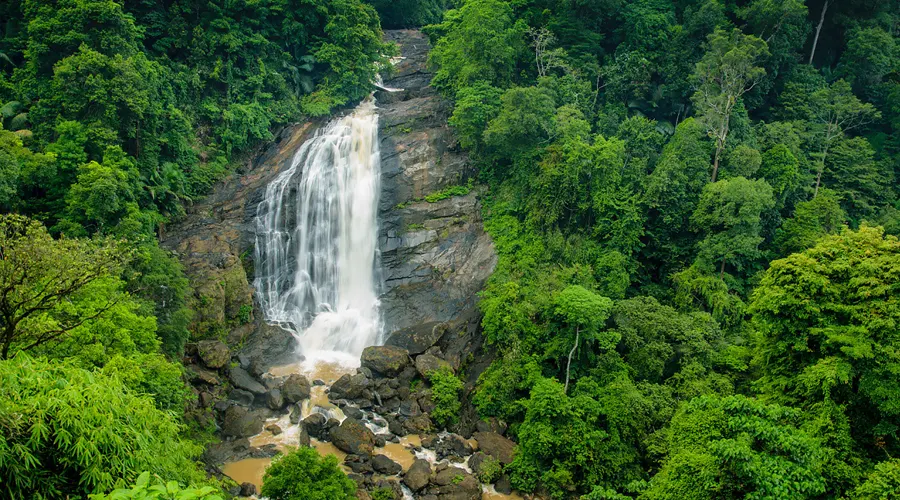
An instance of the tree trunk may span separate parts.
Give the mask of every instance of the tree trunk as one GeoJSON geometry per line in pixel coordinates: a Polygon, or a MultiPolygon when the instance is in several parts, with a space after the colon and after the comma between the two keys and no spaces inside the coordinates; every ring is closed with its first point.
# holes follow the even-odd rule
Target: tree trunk
{"type": "Polygon", "coordinates": [[[824,21],[829,4],[830,0],[826,0],[823,6],[819,22],[817,26],[811,51],[808,64],[812,65],[814,57],[816,50],[817,44],[824,21]]]}
{"type": "Polygon", "coordinates": [[[827,155],[828,151],[828,147],[826,142],[826,146],[822,154],[822,157],[820,167],[817,173],[817,175],[814,193],[813,200],[817,197],[820,188],[821,180],[825,167],[825,162],[827,155]]]}
{"type": "Polygon", "coordinates": [[[714,166],[711,179],[711,183],[716,183],[717,174],[721,152],[723,148],[717,142],[717,147],[714,162],[714,166]]]}
{"type": "Polygon", "coordinates": [[[564,389],[564,393],[568,394],[567,393],[568,386],[569,384],[571,363],[573,355],[576,350],[578,346],[580,333],[580,327],[576,327],[576,337],[575,344],[571,350],[568,356],[567,368],[566,373],[566,380],[564,389]]]}

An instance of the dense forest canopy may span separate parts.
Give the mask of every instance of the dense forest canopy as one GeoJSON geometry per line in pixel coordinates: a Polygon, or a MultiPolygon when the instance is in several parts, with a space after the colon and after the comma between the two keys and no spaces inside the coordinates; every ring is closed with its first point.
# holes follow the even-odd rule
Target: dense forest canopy
{"type": "Polygon", "coordinates": [[[434,86],[455,103],[451,122],[490,188],[486,224],[500,253],[500,264],[482,295],[485,336],[501,353],[480,380],[474,400],[482,416],[506,419],[519,442],[518,455],[508,469],[514,487],[556,498],[886,498],[896,494],[897,439],[895,348],[900,333],[897,175],[900,164],[898,2],[765,0],[512,1],[468,0],[446,13],[442,22],[426,27],[433,43],[434,86]]]}
{"type": "MultiPolygon", "coordinates": [[[[518,443],[515,460],[503,470],[517,490],[555,499],[895,498],[900,495],[900,275],[900,2],[893,0],[240,0],[9,0],[0,4],[0,400],[0,496],[15,498],[86,498],[89,493],[140,496],[170,480],[183,484],[185,498],[219,498],[196,462],[205,431],[184,411],[192,395],[180,360],[186,343],[208,333],[191,329],[190,286],[177,259],[158,246],[158,235],[284,124],[327,115],[364,98],[396,49],[382,41],[382,28],[424,27],[432,43],[433,86],[453,105],[449,121],[485,186],[484,221],[499,254],[499,265],[479,298],[485,339],[496,357],[469,398],[481,417],[502,419],[518,443]]],[[[354,487],[331,462],[303,449],[276,462],[262,491],[275,498],[296,498],[294,489],[351,498],[354,487]]],[[[456,425],[462,383],[450,372],[434,372],[437,423],[456,425]]]]}

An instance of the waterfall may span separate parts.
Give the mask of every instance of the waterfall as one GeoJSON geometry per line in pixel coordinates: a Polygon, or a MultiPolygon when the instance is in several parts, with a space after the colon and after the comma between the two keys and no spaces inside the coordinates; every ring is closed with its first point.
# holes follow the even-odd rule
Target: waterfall
{"type": "Polygon", "coordinates": [[[380,153],[378,143],[378,120],[374,100],[370,97],[351,114],[334,120],[298,149],[289,168],[272,181],[257,209],[255,254],[256,270],[255,286],[266,321],[291,331],[298,339],[301,353],[308,358],[331,352],[343,353],[358,358],[364,348],[378,343],[381,328],[377,287],[378,283],[377,209],[380,191],[380,153]]]}

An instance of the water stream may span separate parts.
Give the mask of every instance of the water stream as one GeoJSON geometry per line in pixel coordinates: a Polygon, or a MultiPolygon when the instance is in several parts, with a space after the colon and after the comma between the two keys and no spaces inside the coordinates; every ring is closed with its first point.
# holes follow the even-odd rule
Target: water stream
{"type": "Polygon", "coordinates": [[[301,354],[308,358],[345,355],[346,359],[358,359],[363,349],[378,342],[381,330],[378,295],[377,210],[380,192],[380,156],[378,136],[378,119],[374,99],[370,98],[349,115],[334,120],[301,146],[294,157],[291,166],[271,182],[257,210],[256,263],[257,276],[254,283],[266,321],[291,331],[298,339],[301,354]]]}

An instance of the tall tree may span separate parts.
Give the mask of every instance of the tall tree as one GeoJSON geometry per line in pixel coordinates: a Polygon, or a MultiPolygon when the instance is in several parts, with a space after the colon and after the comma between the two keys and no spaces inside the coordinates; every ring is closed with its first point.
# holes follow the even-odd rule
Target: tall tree
{"type": "Polygon", "coordinates": [[[881,116],[880,112],[871,104],[862,102],[853,94],[850,84],[843,80],[838,80],[829,86],[814,92],[810,98],[809,110],[811,121],[819,127],[821,136],[821,147],[816,178],[814,197],[818,195],[829,151],[833,144],[846,133],[864,126],[881,116]]]}
{"type": "Polygon", "coordinates": [[[612,307],[612,302],[609,298],[600,296],[578,285],[571,285],[560,292],[556,298],[555,312],[569,329],[575,329],[575,336],[572,348],[569,352],[566,365],[566,376],[564,388],[564,393],[568,391],[572,358],[579,345],[582,331],[591,340],[599,344],[600,348],[606,350],[614,348],[619,338],[619,334],[615,332],[600,333],[600,329],[610,314],[612,307]]]}
{"type": "Polygon", "coordinates": [[[55,241],[40,223],[17,215],[0,216],[0,359],[7,359],[14,351],[27,351],[48,343],[57,342],[78,327],[107,313],[119,300],[118,294],[108,295],[87,310],[76,310],[69,302],[80,294],[90,294],[94,286],[116,278],[128,255],[113,241],[98,241],[63,238],[55,241]]]}
{"type": "Polygon", "coordinates": [[[717,30],[708,37],[705,54],[696,66],[693,79],[697,89],[692,99],[710,136],[716,140],[716,147],[711,182],[716,181],[720,161],[730,130],[731,117],[740,98],[755,86],[765,74],[765,70],[756,65],[757,60],[768,53],[767,44],[761,38],[743,34],[738,28],[731,31],[717,30]]]}

